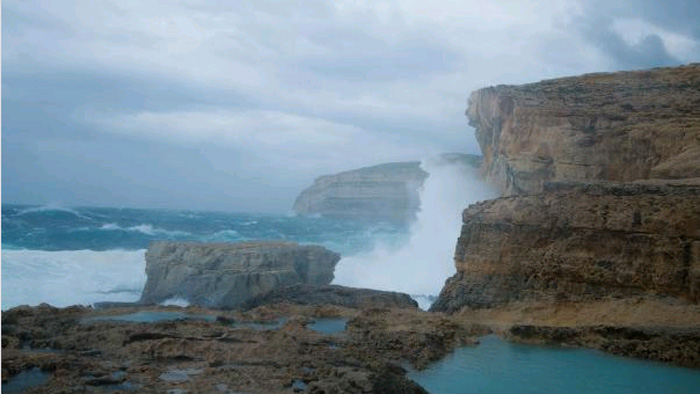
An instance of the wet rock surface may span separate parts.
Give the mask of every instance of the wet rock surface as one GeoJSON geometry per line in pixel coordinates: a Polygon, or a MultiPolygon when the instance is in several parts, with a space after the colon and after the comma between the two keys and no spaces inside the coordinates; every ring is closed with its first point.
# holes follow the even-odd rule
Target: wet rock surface
{"type": "MultiPolygon", "coordinates": [[[[37,368],[51,375],[46,384],[28,390],[37,393],[122,391],[207,393],[214,392],[285,393],[299,392],[322,393],[424,393],[421,388],[406,378],[401,363],[407,361],[419,368],[443,356],[458,346],[473,342],[473,336],[485,331],[475,326],[459,324],[440,314],[433,314],[413,308],[391,308],[353,309],[334,306],[266,305],[247,312],[239,312],[190,308],[184,311],[190,314],[216,316],[209,320],[183,320],[142,323],[107,320],[82,323],[87,319],[106,314],[113,315],[133,313],[135,308],[94,311],[90,308],[76,307],[58,309],[44,305],[32,308],[20,307],[3,312],[3,325],[12,323],[14,329],[3,334],[2,377],[4,382],[23,371],[37,368]],[[346,331],[325,336],[306,327],[314,318],[347,318],[346,331]],[[275,329],[263,330],[235,323],[273,321],[287,316],[286,324],[275,329]],[[53,352],[40,352],[50,348],[53,352]]],[[[183,311],[182,308],[149,308],[149,311],[183,311]]]]}
{"type": "Polygon", "coordinates": [[[276,289],[255,298],[245,303],[241,308],[248,309],[264,305],[270,305],[285,302],[303,305],[332,305],[350,308],[366,308],[370,307],[391,308],[417,308],[418,304],[407,294],[394,292],[355,288],[336,285],[319,286],[305,285],[294,285],[276,289]]]}
{"type": "Polygon", "coordinates": [[[594,348],[613,354],[632,357],[668,362],[678,365],[695,368],[700,368],[700,329],[694,328],[643,327],[595,326],[573,327],[560,327],[525,325],[515,325],[508,329],[504,336],[508,339],[526,343],[543,344],[563,344],[572,346],[594,348]]]}

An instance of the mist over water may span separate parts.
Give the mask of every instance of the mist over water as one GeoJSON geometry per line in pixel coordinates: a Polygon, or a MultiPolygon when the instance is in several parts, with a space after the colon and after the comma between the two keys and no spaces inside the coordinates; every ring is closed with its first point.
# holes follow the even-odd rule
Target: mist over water
{"type": "Polygon", "coordinates": [[[462,225],[461,212],[469,205],[478,201],[497,197],[496,191],[485,183],[480,177],[477,170],[460,163],[437,160],[423,160],[421,167],[429,174],[420,193],[421,207],[416,220],[411,226],[408,241],[398,247],[379,242],[370,252],[344,257],[336,267],[334,283],[343,285],[404,292],[414,295],[438,295],[446,279],[455,273],[453,258],[456,242],[462,225]]]}

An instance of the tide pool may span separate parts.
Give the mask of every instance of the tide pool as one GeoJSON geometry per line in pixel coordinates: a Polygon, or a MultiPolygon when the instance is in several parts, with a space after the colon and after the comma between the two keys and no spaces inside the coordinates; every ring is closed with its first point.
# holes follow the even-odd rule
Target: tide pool
{"type": "Polygon", "coordinates": [[[531,394],[552,393],[581,394],[688,394],[700,392],[700,371],[653,362],[609,355],[595,350],[552,347],[509,343],[495,336],[483,337],[479,346],[461,348],[422,371],[411,371],[408,376],[433,394],[491,394],[514,393],[531,394]]]}

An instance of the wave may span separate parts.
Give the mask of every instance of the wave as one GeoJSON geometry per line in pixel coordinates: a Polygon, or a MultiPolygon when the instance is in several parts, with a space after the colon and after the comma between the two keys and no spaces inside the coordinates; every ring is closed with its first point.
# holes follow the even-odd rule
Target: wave
{"type": "MultiPolygon", "coordinates": [[[[150,224],[142,224],[134,226],[127,227],[123,227],[115,223],[107,223],[98,228],[101,230],[113,231],[136,232],[151,236],[156,235],[181,236],[188,236],[192,234],[186,231],[174,230],[167,230],[160,228],[155,227],[150,224]]],[[[85,227],[80,230],[91,230],[94,228],[85,228],[85,227]]]]}
{"type": "Polygon", "coordinates": [[[409,240],[404,244],[377,242],[372,251],[342,258],[336,268],[334,284],[403,292],[411,294],[424,294],[420,301],[422,308],[429,298],[424,296],[437,295],[444,284],[445,279],[453,275],[455,271],[453,259],[454,248],[461,226],[461,211],[471,203],[495,197],[497,193],[481,180],[476,170],[459,163],[447,163],[424,160],[420,167],[429,174],[420,193],[420,209],[415,222],[411,225],[409,240]]]}
{"type": "Polygon", "coordinates": [[[59,204],[49,204],[41,206],[26,208],[21,210],[14,215],[17,216],[21,216],[29,214],[51,212],[59,212],[68,213],[82,219],[93,220],[93,219],[89,217],[82,214],[74,209],[62,206],[59,204]]]}
{"type": "Polygon", "coordinates": [[[64,251],[23,250],[2,250],[2,310],[23,304],[36,305],[44,302],[61,307],[78,304],[87,305],[101,301],[117,301],[132,302],[138,300],[146,280],[144,250],[116,250],[98,251],[86,250],[64,251]]]}

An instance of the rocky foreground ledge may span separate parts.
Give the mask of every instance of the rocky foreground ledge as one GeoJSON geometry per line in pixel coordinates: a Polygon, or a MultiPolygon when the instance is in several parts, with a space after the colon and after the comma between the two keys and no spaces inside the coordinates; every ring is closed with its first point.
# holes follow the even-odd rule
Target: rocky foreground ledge
{"type": "Polygon", "coordinates": [[[477,325],[463,324],[442,315],[421,311],[415,308],[378,308],[356,309],[325,305],[308,306],[288,304],[276,304],[242,312],[192,308],[140,307],[97,312],[85,307],[54,308],[47,305],[18,307],[2,313],[2,382],[24,371],[37,367],[47,375],[46,384],[26,391],[32,393],[93,392],[228,393],[426,393],[421,387],[406,378],[402,363],[407,361],[416,368],[421,368],[445,355],[458,346],[474,343],[474,336],[486,332],[477,325]],[[179,320],[146,323],[124,322],[110,319],[135,313],[179,316],[179,320]],[[312,330],[312,322],[322,318],[339,318],[347,321],[346,330],[334,333],[323,333],[312,330]]]}

